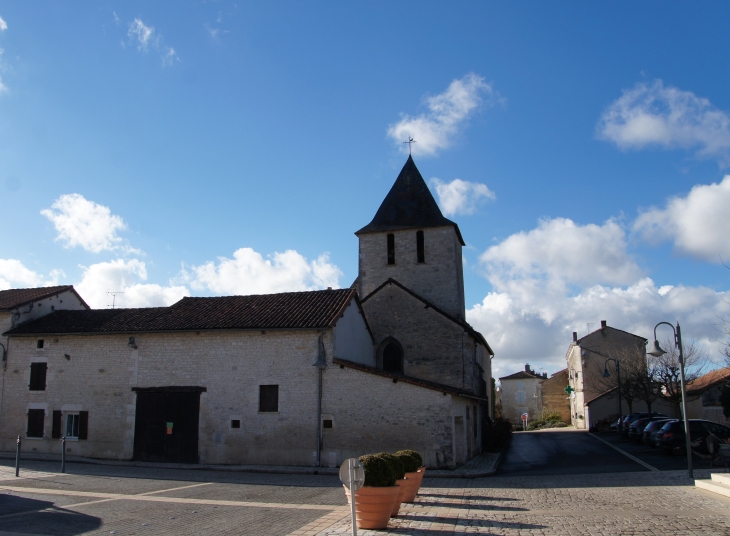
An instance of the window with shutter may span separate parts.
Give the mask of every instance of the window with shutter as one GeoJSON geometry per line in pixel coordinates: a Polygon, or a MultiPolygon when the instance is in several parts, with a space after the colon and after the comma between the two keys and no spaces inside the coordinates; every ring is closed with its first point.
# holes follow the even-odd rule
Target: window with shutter
{"type": "Polygon", "coordinates": [[[46,388],[46,381],[47,363],[31,363],[31,372],[30,377],[29,390],[34,391],[44,391],[46,388]]]}
{"type": "Polygon", "coordinates": [[[79,415],[78,440],[86,440],[88,437],[88,411],[80,411],[79,415]]]}
{"type": "Polygon", "coordinates": [[[57,439],[61,437],[62,430],[62,411],[58,410],[54,410],[52,414],[52,438],[57,439]]]}
{"type": "Polygon", "coordinates": [[[260,385],[259,408],[259,412],[278,412],[278,385],[260,385]]]}
{"type": "Polygon", "coordinates": [[[28,419],[26,436],[31,437],[42,438],[44,435],[44,422],[45,410],[41,409],[28,409],[28,419]]]}

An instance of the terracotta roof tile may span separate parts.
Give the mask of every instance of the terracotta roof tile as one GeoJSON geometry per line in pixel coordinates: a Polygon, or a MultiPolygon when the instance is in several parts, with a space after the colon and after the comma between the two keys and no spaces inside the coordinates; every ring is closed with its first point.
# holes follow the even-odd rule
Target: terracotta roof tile
{"type": "Polygon", "coordinates": [[[172,331],[242,329],[302,329],[332,327],[351,300],[357,298],[355,289],[332,290],[257,295],[197,298],[185,298],[169,307],[80,311],[57,311],[8,331],[10,335],[34,334],[172,331]]]}
{"type": "Polygon", "coordinates": [[[719,369],[710,372],[696,379],[687,386],[687,393],[695,393],[703,391],[712,387],[724,381],[730,381],[730,367],[719,369]]]}
{"type": "Polygon", "coordinates": [[[545,380],[546,378],[540,375],[530,373],[523,371],[521,371],[498,379],[502,380],[525,379],[536,379],[545,380]]]}

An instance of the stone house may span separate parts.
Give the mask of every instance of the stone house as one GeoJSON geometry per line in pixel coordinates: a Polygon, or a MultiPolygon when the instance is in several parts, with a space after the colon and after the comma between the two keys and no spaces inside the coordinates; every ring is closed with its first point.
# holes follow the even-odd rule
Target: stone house
{"type": "MultiPolygon", "coordinates": [[[[619,414],[619,403],[617,394],[617,380],[616,361],[620,362],[625,371],[629,367],[646,363],[646,347],[647,339],[607,325],[606,320],[601,320],[601,327],[579,339],[573,331],[573,340],[569,346],[566,356],[569,383],[573,390],[570,396],[572,424],[579,429],[590,429],[600,421],[615,417],[619,414]],[[607,370],[610,375],[607,379],[602,375],[607,370]]],[[[661,412],[674,417],[673,408],[660,398],[652,404],[652,411],[661,412]]],[[[635,400],[632,405],[632,412],[647,412],[647,406],[643,401],[635,400]]],[[[630,413],[626,400],[621,400],[621,414],[625,415],[630,413]]]]}
{"type": "Polygon", "coordinates": [[[360,240],[360,271],[353,288],[263,295],[183,299],[169,307],[90,310],[70,286],[44,295],[41,289],[28,289],[35,301],[57,295],[78,297],[74,310],[45,307],[46,315],[12,323],[3,332],[9,345],[0,410],[0,449],[13,450],[16,436],[23,436],[23,451],[60,454],[60,436],[66,436],[68,453],[84,457],[192,463],[245,464],[336,465],[348,457],[384,450],[417,449],[429,467],[451,467],[462,464],[481,451],[483,422],[490,417],[486,385],[491,384],[491,351],[485,339],[465,322],[460,232],[456,224],[444,218],[410,157],[372,222],[357,233],[360,240]]]}
{"type": "Polygon", "coordinates": [[[730,385],[730,367],[724,367],[710,372],[698,378],[687,385],[687,395],[688,397],[687,408],[688,417],[703,419],[718,423],[726,426],[730,426],[730,419],[725,417],[720,402],[720,395],[724,387],[730,385]]]}
{"type": "Polygon", "coordinates": [[[549,379],[544,380],[540,385],[542,408],[543,414],[552,413],[556,413],[560,415],[563,422],[570,423],[571,419],[570,403],[569,396],[565,389],[569,384],[568,373],[568,369],[566,368],[551,375],[549,379]]]}
{"type": "Polygon", "coordinates": [[[499,378],[501,386],[502,417],[508,420],[513,424],[521,424],[521,414],[528,413],[528,422],[539,416],[542,411],[542,405],[540,384],[547,379],[547,373],[537,374],[527,363],[524,370],[504,377],[499,378]]]}

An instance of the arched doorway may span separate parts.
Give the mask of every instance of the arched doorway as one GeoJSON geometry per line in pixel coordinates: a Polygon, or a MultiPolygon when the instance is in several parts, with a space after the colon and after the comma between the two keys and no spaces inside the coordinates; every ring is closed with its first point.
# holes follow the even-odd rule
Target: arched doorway
{"type": "Polygon", "coordinates": [[[400,345],[395,341],[389,341],[383,349],[382,358],[383,370],[387,372],[403,374],[403,351],[400,345]]]}

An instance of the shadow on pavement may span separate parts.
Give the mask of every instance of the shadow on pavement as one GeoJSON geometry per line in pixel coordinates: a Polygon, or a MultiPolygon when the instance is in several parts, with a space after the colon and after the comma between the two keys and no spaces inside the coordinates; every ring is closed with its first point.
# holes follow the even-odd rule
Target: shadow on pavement
{"type": "MultiPolygon", "coordinates": [[[[416,516],[408,515],[406,516],[398,516],[399,519],[403,519],[408,521],[436,523],[438,524],[469,527],[470,529],[481,528],[491,528],[521,530],[531,530],[550,529],[550,526],[531,523],[525,523],[505,521],[491,520],[486,519],[477,521],[468,519],[443,517],[437,516],[416,516]]],[[[418,528],[417,533],[424,536],[435,535],[442,536],[446,533],[441,529],[436,529],[432,530],[418,528]]],[[[395,527],[388,527],[389,532],[400,533],[404,529],[399,529],[395,527]]],[[[408,528],[406,534],[415,531],[411,528],[408,528]]]]}
{"type": "Polygon", "coordinates": [[[448,498],[452,498],[468,500],[472,500],[503,501],[517,501],[518,499],[514,498],[510,498],[496,497],[480,495],[456,495],[433,493],[425,493],[419,492],[418,495],[420,497],[429,497],[448,498]]]}
{"type": "Polygon", "coordinates": [[[0,495],[0,531],[28,534],[70,536],[82,534],[100,528],[103,522],[99,518],[55,507],[52,502],[9,495],[0,495]]]}

